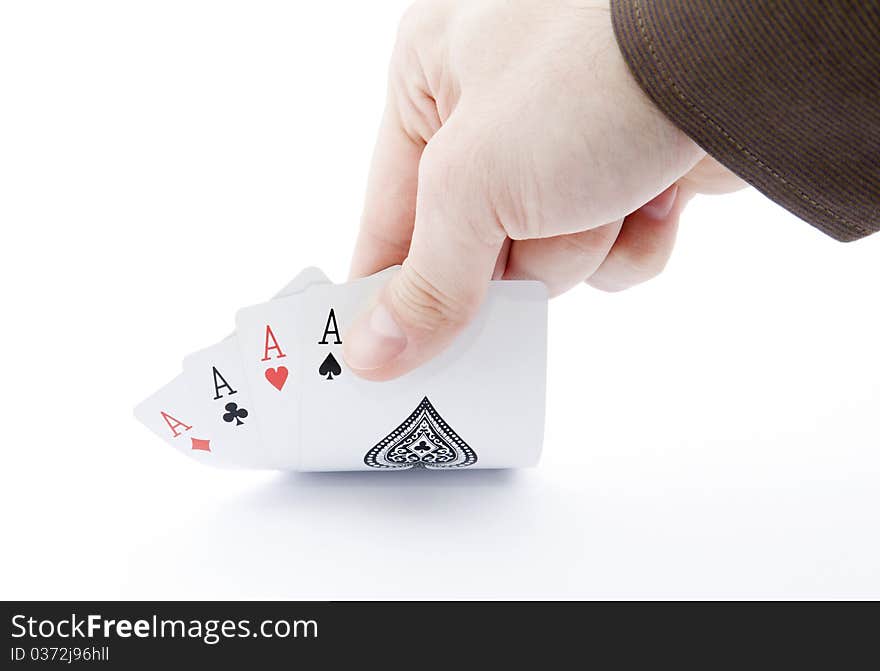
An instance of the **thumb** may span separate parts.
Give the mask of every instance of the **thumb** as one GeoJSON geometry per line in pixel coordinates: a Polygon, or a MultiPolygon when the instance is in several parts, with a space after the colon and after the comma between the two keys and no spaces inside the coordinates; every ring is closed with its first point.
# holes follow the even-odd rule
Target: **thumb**
{"type": "Polygon", "coordinates": [[[505,235],[488,205],[484,179],[475,179],[474,161],[464,152],[455,150],[448,141],[448,127],[444,127],[426,146],[419,166],[418,189],[415,222],[409,253],[401,268],[381,290],[373,306],[357,319],[345,339],[344,357],[349,367],[359,376],[373,380],[386,380],[405,374],[440,353],[469,322],[482,305],[505,235]]]}

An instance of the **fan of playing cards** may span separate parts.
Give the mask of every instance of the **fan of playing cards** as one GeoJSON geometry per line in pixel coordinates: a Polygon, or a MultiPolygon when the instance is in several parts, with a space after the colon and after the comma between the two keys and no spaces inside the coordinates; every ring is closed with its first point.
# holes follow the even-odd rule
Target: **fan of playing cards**
{"type": "Polygon", "coordinates": [[[220,466],[310,471],[493,468],[532,466],[538,461],[543,438],[546,359],[547,294],[543,283],[526,281],[492,281],[482,311],[445,352],[418,370],[388,382],[370,382],[347,371],[341,351],[346,329],[396,268],[391,268],[366,278],[335,286],[316,268],[305,269],[270,302],[240,309],[236,317],[236,332],[216,344],[184,358],[183,373],[135,408],[136,418],[176,449],[204,463],[220,466]]]}

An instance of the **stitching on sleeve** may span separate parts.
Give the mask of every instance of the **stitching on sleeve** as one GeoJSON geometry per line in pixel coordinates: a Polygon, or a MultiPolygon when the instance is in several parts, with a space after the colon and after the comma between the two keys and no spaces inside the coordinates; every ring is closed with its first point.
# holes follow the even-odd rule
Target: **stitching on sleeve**
{"type": "Polygon", "coordinates": [[[853,229],[863,235],[867,235],[871,232],[858,224],[848,220],[814,199],[795,185],[790,183],[783,175],[764,162],[741,143],[734,138],[717,122],[707,114],[688,98],[669,74],[655,49],[647,28],[641,9],[639,0],[633,0],[632,3],[640,33],[651,55],[661,72],[664,79],[682,102],[718,131],[725,138],[741,153],[780,183],[787,190],[842,224],[853,229]]]}

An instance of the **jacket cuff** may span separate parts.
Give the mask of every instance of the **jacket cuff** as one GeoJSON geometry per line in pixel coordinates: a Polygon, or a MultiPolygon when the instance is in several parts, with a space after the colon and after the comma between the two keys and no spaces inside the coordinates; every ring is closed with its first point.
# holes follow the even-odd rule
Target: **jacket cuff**
{"type": "Polygon", "coordinates": [[[610,0],[616,40],[631,71],[647,95],[679,127],[715,159],[786,209],[838,240],[850,241],[880,230],[880,38],[880,4],[843,1],[815,3],[792,0],[733,2],[726,0],[610,0]]]}

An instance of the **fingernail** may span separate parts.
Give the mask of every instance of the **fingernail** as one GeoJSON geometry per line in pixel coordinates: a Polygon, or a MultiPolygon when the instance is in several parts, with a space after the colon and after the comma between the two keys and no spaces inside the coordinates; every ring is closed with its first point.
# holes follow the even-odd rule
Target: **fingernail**
{"type": "Polygon", "coordinates": [[[344,352],[347,363],[356,370],[372,370],[380,368],[395,358],[405,349],[407,342],[406,335],[397,323],[391,313],[383,304],[378,303],[368,315],[357,322],[346,338],[344,352]]]}
{"type": "Polygon", "coordinates": [[[674,207],[678,190],[677,184],[675,184],[641,207],[640,210],[648,217],[657,220],[663,220],[668,216],[674,207]]]}

